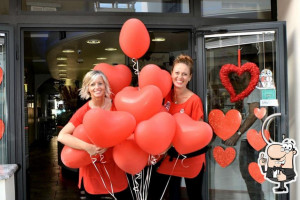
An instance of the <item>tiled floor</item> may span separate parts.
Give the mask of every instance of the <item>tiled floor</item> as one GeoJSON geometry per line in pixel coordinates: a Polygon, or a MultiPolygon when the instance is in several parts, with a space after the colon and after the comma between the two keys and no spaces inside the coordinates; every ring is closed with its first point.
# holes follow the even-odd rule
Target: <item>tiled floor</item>
{"type": "Polygon", "coordinates": [[[29,192],[28,192],[30,200],[76,200],[80,199],[80,192],[77,187],[78,173],[62,169],[58,164],[57,147],[57,137],[53,137],[49,142],[45,142],[33,145],[30,148],[30,155],[29,174],[28,178],[29,188],[29,192]]]}

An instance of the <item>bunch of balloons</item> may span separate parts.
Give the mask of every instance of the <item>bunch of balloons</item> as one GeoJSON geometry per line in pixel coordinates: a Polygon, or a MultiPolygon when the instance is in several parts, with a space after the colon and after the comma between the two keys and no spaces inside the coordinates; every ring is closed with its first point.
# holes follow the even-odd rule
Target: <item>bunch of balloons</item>
{"type": "MultiPolygon", "coordinates": [[[[163,99],[169,92],[172,86],[172,81],[171,76],[168,72],[153,64],[149,64],[143,67],[139,73],[138,82],[139,87],[134,87],[130,86],[132,77],[131,70],[126,66],[121,64],[114,66],[104,63],[100,63],[94,67],[94,70],[101,70],[108,78],[113,94],[113,101],[117,111],[109,111],[100,109],[91,109],[84,115],[83,124],[77,127],[74,132],[74,136],[79,138],[87,142],[93,143],[100,147],[112,147],[114,161],[121,169],[128,173],[133,175],[138,173],[148,165],[148,160],[150,155],[159,155],[164,153],[172,144],[180,154],[192,153],[208,145],[212,138],[212,129],[207,123],[193,120],[186,114],[179,113],[173,116],[167,112],[162,105],[163,99]]],[[[130,19],[124,24],[120,33],[119,42],[124,53],[131,58],[137,59],[144,55],[149,47],[150,41],[149,35],[147,30],[143,23],[137,19],[130,19]]],[[[77,168],[88,164],[92,162],[89,156],[86,152],[75,150],[65,146],[62,152],[62,160],[68,166],[77,168]]]]}

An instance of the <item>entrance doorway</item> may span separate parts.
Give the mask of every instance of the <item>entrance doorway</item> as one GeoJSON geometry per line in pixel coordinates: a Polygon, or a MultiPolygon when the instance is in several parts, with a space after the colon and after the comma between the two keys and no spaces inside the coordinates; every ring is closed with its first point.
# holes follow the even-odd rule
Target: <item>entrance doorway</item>
{"type": "MultiPolygon", "coordinates": [[[[64,145],[57,142],[57,136],[60,130],[68,121],[72,115],[84,102],[78,98],[78,90],[81,86],[81,82],[85,73],[91,69],[98,63],[107,63],[111,65],[120,64],[125,64],[132,70],[133,62],[127,57],[123,53],[119,45],[119,30],[91,31],[60,31],[38,30],[23,30],[24,51],[25,117],[25,122],[26,140],[24,144],[26,148],[26,159],[27,183],[26,187],[28,199],[64,199],[73,200],[78,199],[83,196],[77,186],[78,169],[72,169],[67,167],[61,162],[60,152],[64,145]]],[[[139,64],[140,68],[148,64],[155,64],[164,69],[168,70],[173,58],[175,58],[179,53],[191,54],[191,34],[190,30],[170,31],[153,30],[155,31],[149,31],[151,41],[149,49],[145,55],[139,59],[139,64]],[[154,38],[159,38],[156,42],[154,38]]],[[[132,85],[137,86],[137,77],[133,72],[132,85]]]]}

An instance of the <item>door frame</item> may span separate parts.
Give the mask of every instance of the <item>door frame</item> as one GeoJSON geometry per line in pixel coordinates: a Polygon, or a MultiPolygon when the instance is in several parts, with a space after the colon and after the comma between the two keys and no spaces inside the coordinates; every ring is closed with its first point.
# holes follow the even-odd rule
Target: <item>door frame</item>
{"type": "MultiPolygon", "coordinates": [[[[289,136],[288,109],[288,83],[287,60],[286,28],[286,23],[278,21],[276,22],[272,22],[250,23],[229,25],[202,27],[195,30],[195,40],[196,48],[195,50],[197,59],[196,82],[196,90],[203,101],[205,117],[206,122],[208,118],[208,113],[206,97],[207,91],[207,78],[205,47],[204,35],[217,34],[227,33],[232,32],[248,32],[262,30],[275,30],[277,34],[276,35],[276,41],[278,42],[276,48],[276,75],[275,79],[277,82],[277,98],[279,102],[279,106],[275,110],[280,113],[281,113],[281,117],[275,120],[278,125],[279,134],[278,137],[281,138],[289,136]]],[[[206,171],[204,181],[204,187],[202,191],[205,199],[209,199],[209,188],[208,183],[209,179],[208,174],[206,171]]],[[[286,194],[281,194],[276,196],[278,200],[289,200],[289,193],[286,194]]]]}

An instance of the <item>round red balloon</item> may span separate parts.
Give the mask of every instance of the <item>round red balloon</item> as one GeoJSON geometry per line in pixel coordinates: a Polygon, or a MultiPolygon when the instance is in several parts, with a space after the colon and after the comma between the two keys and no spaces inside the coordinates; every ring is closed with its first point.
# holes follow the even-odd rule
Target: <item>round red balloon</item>
{"type": "Polygon", "coordinates": [[[161,91],[163,95],[163,97],[167,96],[167,95],[171,89],[172,85],[172,80],[171,76],[169,72],[165,70],[162,70],[161,68],[154,64],[149,64],[145,66],[144,66],[141,71],[139,75],[139,81],[138,79],[139,85],[139,87],[143,88],[144,86],[149,85],[154,85],[160,88],[161,91]]]}
{"type": "Polygon", "coordinates": [[[144,24],[139,19],[133,18],[128,20],[123,24],[119,37],[119,43],[122,50],[127,56],[131,58],[138,59],[144,55],[147,51],[150,45],[150,37],[148,32],[144,24]]]}
{"type": "Polygon", "coordinates": [[[136,122],[134,116],[128,112],[120,111],[109,111],[98,108],[95,108],[88,111],[85,115],[83,119],[83,124],[89,138],[93,143],[99,147],[111,147],[125,140],[128,136],[132,134],[136,126],[136,122]]]}
{"type": "Polygon", "coordinates": [[[175,134],[176,127],[176,123],[174,117],[170,114],[166,112],[159,112],[148,120],[145,120],[139,123],[137,126],[134,134],[136,143],[145,151],[150,154],[155,155],[161,154],[162,153],[166,151],[170,146],[172,141],[175,134]]]}
{"type": "Polygon", "coordinates": [[[130,85],[132,77],[131,70],[125,65],[120,64],[115,66],[105,63],[98,63],[94,68],[94,70],[98,70],[103,72],[106,76],[108,79],[112,93],[115,95],[125,87],[130,85]]]}
{"type": "MultiPolygon", "coordinates": [[[[85,151],[72,148],[66,145],[65,145],[61,153],[61,159],[65,166],[72,168],[79,168],[87,165],[91,163],[92,161],[89,154],[85,151]]],[[[92,144],[87,135],[83,125],[81,123],[80,125],[76,127],[72,135],[88,143],[92,144]]]]}
{"type": "Polygon", "coordinates": [[[208,123],[201,121],[196,121],[194,120],[186,114],[184,113],[177,113],[173,115],[176,121],[177,125],[175,135],[173,141],[173,145],[176,150],[181,154],[185,154],[194,152],[203,148],[209,144],[213,136],[213,132],[212,129],[208,123]]]}
{"type": "Polygon", "coordinates": [[[157,113],[161,110],[162,101],[163,99],[162,94],[159,88],[153,85],[148,85],[140,89],[133,87],[130,86],[126,87],[118,93],[115,97],[115,105],[117,109],[118,110],[122,111],[126,111],[130,113],[135,117],[137,124],[142,121],[148,119],[157,113]]]}
{"type": "Polygon", "coordinates": [[[113,148],[113,157],[115,162],[118,166],[118,167],[124,171],[133,175],[138,173],[142,170],[144,169],[147,164],[149,156],[149,154],[145,152],[137,145],[132,137],[130,137],[124,141],[114,147],[113,148]]]}

